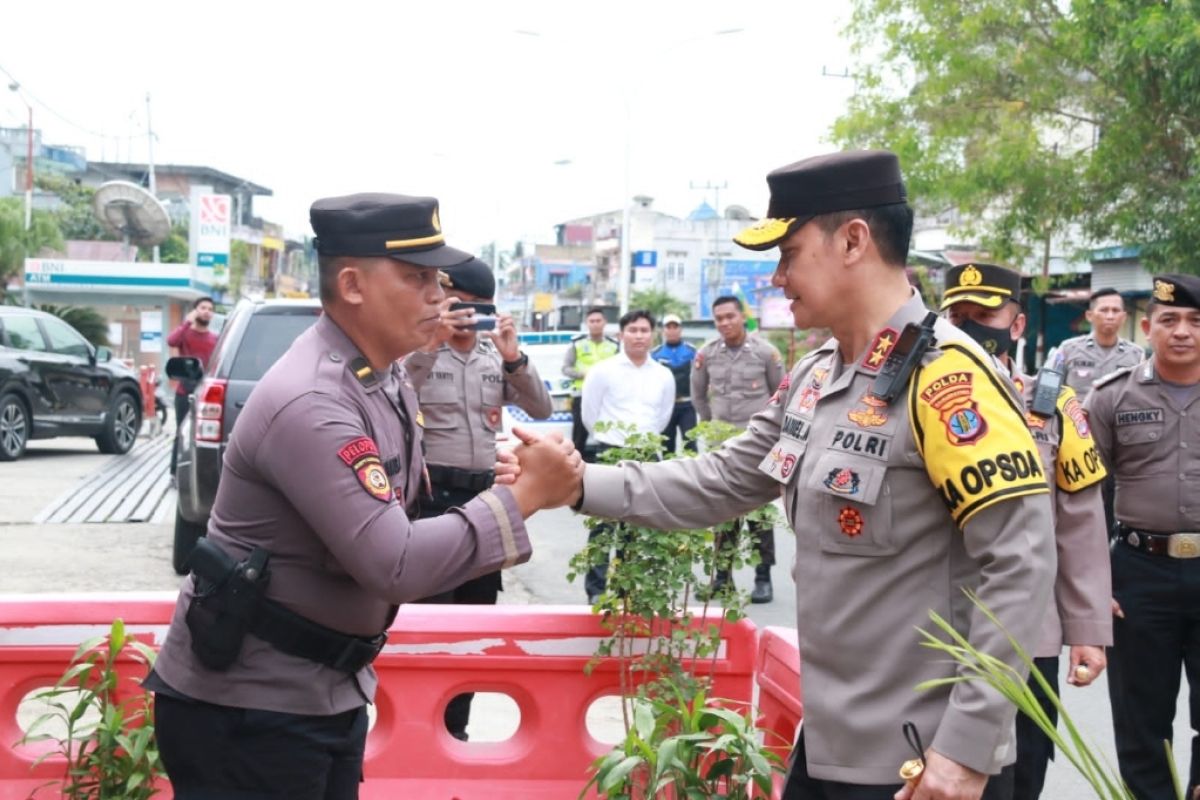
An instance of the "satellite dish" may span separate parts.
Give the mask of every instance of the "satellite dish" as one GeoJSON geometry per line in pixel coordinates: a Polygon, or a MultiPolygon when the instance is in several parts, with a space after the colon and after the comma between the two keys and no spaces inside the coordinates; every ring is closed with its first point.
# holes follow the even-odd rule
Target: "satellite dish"
{"type": "Polygon", "coordinates": [[[161,202],[150,193],[136,184],[126,181],[108,181],[99,186],[94,195],[94,213],[107,230],[122,237],[127,242],[143,247],[153,247],[164,241],[170,235],[171,223],[167,211],[161,202]]]}

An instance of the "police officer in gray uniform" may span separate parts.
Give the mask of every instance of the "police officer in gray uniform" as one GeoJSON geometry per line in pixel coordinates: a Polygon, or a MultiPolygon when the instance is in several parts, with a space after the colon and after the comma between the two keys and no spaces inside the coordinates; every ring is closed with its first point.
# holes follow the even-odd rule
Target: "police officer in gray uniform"
{"type": "MultiPolygon", "coordinates": [[[[714,419],[744,428],[754,414],[763,408],[777,389],[783,378],[782,360],[777,349],[767,341],[747,332],[742,301],[734,295],[717,297],[712,304],[713,317],[720,337],[704,345],[694,360],[691,381],[691,391],[697,415],[703,421],[714,419]]],[[[750,597],[752,603],[767,603],[774,599],[770,571],[775,562],[774,526],[758,522],[747,522],[748,532],[754,539],[760,558],[756,571],[755,585],[750,597]]],[[[718,567],[711,592],[720,592],[731,580],[730,569],[718,567]]],[[[727,546],[725,533],[720,532],[715,536],[714,545],[718,552],[727,546]]],[[[744,521],[739,519],[732,523],[735,538],[744,521]]]]}
{"type": "Polygon", "coordinates": [[[1092,293],[1085,316],[1092,328],[1091,332],[1065,340],[1060,345],[1057,354],[1068,385],[1074,389],[1081,402],[1085,401],[1095,382],[1121,368],[1134,366],[1143,359],[1143,350],[1135,343],[1118,335],[1127,317],[1122,295],[1115,288],[1101,288],[1092,293]]]}
{"type": "Polygon", "coordinates": [[[569,443],[533,440],[521,450],[530,462],[513,484],[485,491],[453,513],[413,522],[423,499],[428,497],[415,392],[397,359],[425,344],[440,324],[438,269],[452,269],[471,257],[445,245],[435,198],[385,194],[364,194],[318,200],[311,208],[324,314],[270,369],[249,398],[230,440],[207,534],[199,543],[148,686],[156,691],[156,735],[164,765],[179,800],[219,797],[355,798],[361,778],[367,714],[378,681],[371,663],[382,647],[399,604],[450,589],[469,579],[528,560],[531,548],[522,518],[567,499],[582,463],[569,443]]]}
{"type": "Polygon", "coordinates": [[[784,798],[962,800],[1005,796],[1012,786],[987,779],[1013,760],[1013,704],[980,682],[944,683],[916,692],[917,683],[965,674],[939,653],[923,648],[913,627],[930,627],[930,609],[947,619],[972,645],[1024,672],[1005,635],[971,604],[962,589],[973,589],[1020,644],[1033,647],[1049,598],[1056,562],[1047,482],[1017,397],[976,342],[926,308],[904,275],[912,222],[896,157],[885,151],[851,151],[808,159],[771,172],[768,217],[735,238],[750,249],[781,248],[773,284],[785,290],[797,328],[829,327],[836,337],[798,362],[767,407],[752,417],[744,434],[699,458],[646,464],[586,465],[582,495],[573,506],[584,512],[666,529],[695,528],[726,520],[780,497],[797,541],[794,575],[805,716],[784,798]],[[919,783],[901,783],[897,769],[913,755],[901,730],[910,721],[927,747],[919,783]]]}
{"type": "MultiPolygon", "coordinates": [[[[441,327],[429,344],[406,357],[403,363],[417,392],[423,423],[426,462],[431,484],[431,497],[421,507],[420,518],[434,517],[465,504],[493,484],[497,433],[501,430],[502,406],[514,403],[535,419],[544,419],[552,413],[552,398],[534,366],[520,350],[514,322],[510,314],[499,314],[483,323],[495,326],[481,336],[476,332],[477,318],[472,307],[453,309],[455,302],[491,305],[496,290],[491,266],[477,258],[444,273],[443,283],[449,296],[443,304],[441,327]]],[[[502,586],[500,570],[471,579],[447,592],[424,598],[421,602],[478,605],[495,605],[502,586]]],[[[446,725],[452,736],[466,742],[472,693],[454,696],[445,710],[446,725]]]]}
{"type": "MultiPolygon", "coordinates": [[[[1162,741],[1171,739],[1182,665],[1189,679],[1191,727],[1200,732],[1200,490],[1200,277],[1171,274],[1155,276],[1153,294],[1142,326],[1153,355],[1136,367],[1122,369],[1097,382],[1086,404],[1093,436],[1108,467],[1115,475],[1116,540],[1112,552],[1114,644],[1109,654],[1109,685],[1120,773],[1138,800],[1156,800],[1175,796],[1162,741]]],[[[1200,739],[1193,738],[1189,799],[1196,788],[1200,739]]]]}

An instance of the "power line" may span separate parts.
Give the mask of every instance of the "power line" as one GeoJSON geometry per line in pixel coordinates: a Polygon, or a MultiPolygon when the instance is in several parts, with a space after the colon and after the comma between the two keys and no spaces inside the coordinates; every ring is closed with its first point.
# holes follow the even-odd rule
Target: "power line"
{"type": "Polygon", "coordinates": [[[35,103],[52,116],[64,123],[78,130],[93,136],[111,139],[111,135],[103,132],[94,131],[67,118],[35,96],[8,71],[0,65],[0,72],[7,76],[12,83],[18,85],[25,96],[35,103]]]}

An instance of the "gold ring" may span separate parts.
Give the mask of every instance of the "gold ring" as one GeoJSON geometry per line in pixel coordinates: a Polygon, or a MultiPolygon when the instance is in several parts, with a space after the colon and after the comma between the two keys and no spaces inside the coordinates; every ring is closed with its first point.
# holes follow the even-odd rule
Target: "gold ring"
{"type": "Polygon", "coordinates": [[[1074,675],[1076,680],[1083,681],[1087,680],[1092,676],[1089,669],[1085,664],[1080,664],[1075,668],[1074,675]]]}

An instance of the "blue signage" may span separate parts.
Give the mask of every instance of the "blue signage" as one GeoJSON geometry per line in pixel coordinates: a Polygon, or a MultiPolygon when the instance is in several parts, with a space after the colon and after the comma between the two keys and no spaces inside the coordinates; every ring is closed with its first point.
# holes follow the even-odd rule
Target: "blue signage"
{"type": "Polygon", "coordinates": [[[657,263],[657,251],[634,251],[632,254],[632,266],[637,267],[656,267],[657,263]]]}

